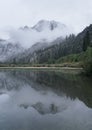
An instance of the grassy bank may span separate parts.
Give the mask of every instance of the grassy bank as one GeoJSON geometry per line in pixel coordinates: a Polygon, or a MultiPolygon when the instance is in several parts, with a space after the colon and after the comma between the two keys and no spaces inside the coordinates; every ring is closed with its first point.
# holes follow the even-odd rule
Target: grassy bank
{"type": "Polygon", "coordinates": [[[53,68],[54,67],[66,67],[77,68],[81,68],[81,64],[77,62],[77,63],[72,62],[74,63],[66,62],[65,63],[61,63],[49,64],[0,64],[0,68],[11,67],[11,68],[14,67],[31,67],[32,68],[33,67],[38,68],[36,67],[40,68],[51,67],[53,68]]]}

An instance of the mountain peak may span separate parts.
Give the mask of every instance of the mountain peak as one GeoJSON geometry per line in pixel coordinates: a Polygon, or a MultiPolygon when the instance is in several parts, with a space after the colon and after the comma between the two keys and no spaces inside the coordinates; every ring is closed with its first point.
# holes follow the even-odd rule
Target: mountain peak
{"type": "Polygon", "coordinates": [[[35,31],[41,32],[45,30],[53,31],[53,30],[57,28],[62,29],[67,27],[63,24],[59,22],[52,20],[53,21],[44,20],[40,20],[36,25],[31,28],[37,30],[35,31]]]}

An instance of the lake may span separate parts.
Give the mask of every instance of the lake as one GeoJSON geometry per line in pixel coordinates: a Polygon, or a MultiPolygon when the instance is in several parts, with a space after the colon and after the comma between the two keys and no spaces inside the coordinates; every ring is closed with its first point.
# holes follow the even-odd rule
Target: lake
{"type": "Polygon", "coordinates": [[[71,73],[65,73],[61,71],[57,71],[37,70],[25,70],[21,69],[23,70],[0,70],[0,130],[92,130],[92,79],[90,78],[84,77],[77,74],[71,73]]]}

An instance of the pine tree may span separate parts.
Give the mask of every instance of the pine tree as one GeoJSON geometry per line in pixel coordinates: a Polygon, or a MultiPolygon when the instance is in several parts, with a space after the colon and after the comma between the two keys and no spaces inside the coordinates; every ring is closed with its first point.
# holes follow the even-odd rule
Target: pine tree
{"type": "Polygon", "coordinates": [[[87,31],[83,41],[83,51],[86,51],[88,46],[90,45],[90,39],[89,32],[87,31]]]}

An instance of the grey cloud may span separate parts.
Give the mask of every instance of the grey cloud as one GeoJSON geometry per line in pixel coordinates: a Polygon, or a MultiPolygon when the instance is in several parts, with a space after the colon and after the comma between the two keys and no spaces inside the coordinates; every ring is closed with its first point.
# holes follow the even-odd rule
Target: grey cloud
{"type": "Polygon", "coordinates": [[[6,27],[9,26],[18,27],[26,25],[31,26],[38,22],[40,19],[53,20],[59,21],[70,26],[73,26],[76,32],[78,32],[82,30],[87,25],[92,23],[92,0],[56,0],[4,0],[0,0],[0,28],[6,27]]]}

